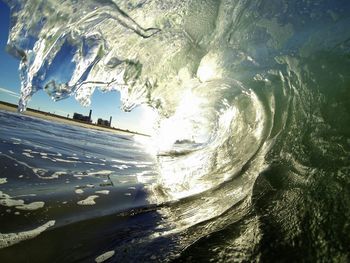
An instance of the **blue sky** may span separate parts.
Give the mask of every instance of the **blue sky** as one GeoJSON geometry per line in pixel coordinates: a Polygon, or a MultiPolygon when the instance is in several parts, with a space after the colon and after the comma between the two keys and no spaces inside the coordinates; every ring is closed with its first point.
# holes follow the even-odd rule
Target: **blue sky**
{"type": "MultiPolygon", "coordinates": [[[[141,108],[136,108],[130,113],[123,112],[119,109],[120,105],[120,97],[118,92],[112,92],[104,93],[97,91],[94,94],[92,98],[92,103],[90,107],[83,107],[71,97],[61,101],[56,102],[52,101],[44,91],[40,91],[35,94],[29,103],[28,107],[54,113],[65,116],[69,114],[71,117],[74,112],[78,112],[87,115],[90,109],[94,110],[92,116],[94,122],[99,118],[107,119],[108,121],[110,116],[113,116],[112,126],[137,131],[144,131],[140,124],[142,120],[144,113],[141,108]]],[[[20,91],[20,83],[18,69],[19,61],[6,52],[6,46],[9,28],[9,8],[0,0],[0,100],[16,104],[18,103],[18,98],[20,91]]]]}

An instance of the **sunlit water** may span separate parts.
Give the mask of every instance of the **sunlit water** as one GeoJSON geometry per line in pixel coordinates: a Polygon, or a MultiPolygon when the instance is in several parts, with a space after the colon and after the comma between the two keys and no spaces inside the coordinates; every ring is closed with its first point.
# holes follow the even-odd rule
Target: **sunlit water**
{"type": "Polygon", "coordinates": [[[139,237],[155,228],[157,215],[147,200],[146,188],[155,181],[154,159],[144,152],[143,147],[134,140],[134,136],[104,132],[46,121],[18,114],[0,111],[0,152],[0,183],[0,211],[1,225],[0,244],[0,257],[2,262],[24,261],[39,262],[47,262],[53,259],[62,262],[79,260],[96,257],[117,244],[121,245],[133,239],[133,231],[139,237]],[[32,239],[43,231],[47,231],[38,238],[32,239]],[[44,229],[37,231],[44,224],[44,229]]]}
{"type": "MultiPolygon", "coordinates": [[[[118,215],[120,206],[126,205],[127,224],[145,215],[153,219],[137,221],[134,239],[122,231],[119,223],[110,225],[109,217],[98,217],[103,229],[99,231],[97,225],[92,228],[102,241],[96,252],[90,247],[95,237],[90,233],[83,235],[84,241],[71,242],[74,249],[72,261],[81,261],[107,251],[111,261],[172,261],[326,261],[349,262],[350,233],[349,224],[350,82],[350,2],[345,0],[293,1],[230,0],[186,1],[171,0],[149,1],[140,0],[130,1],[14,1],[8,0],[12,21],[8,45],[9,51],[20,59],[21,93],[19,109],[24,111],[28,101],[39,90],[44,90],[55,101],[72,95],[83,105],[89,105],[91,95],[96,88],[106,91],[116,90],[121,93],[122,110],[129,111],[140,104],[148,108],[147,126],[152,128],[152,138],[133,138],[122,142],[140,147],[136,155],[133,148],[118,147],[120,138],[115,135],[106,140],[101,136],[88,136],[88,141],[99,140],[89,146],[92,160],[79,160],[83,166],[102,164],[101,170],[71,175],[74,171],[63,174],[58,160],[68,160],[56,155],[43,160],[56,163],[50,169],[25,163],[26,170],[33,171],[33,177],[50,185],[56,182],[82,180],[103,180],[125,170],[136,174],[144,194],[138,201],[143,209],[131,213],[126,193],[121,194],[125,199],[112,198],[112,189],[107,196],[91,188],[75,189],[73,196],[81,196],[80,189],[89,195],[73,203],[80,209],[87,209],[85,204],[98,203],[110,198],[116,202],[101,214],[118,215]],[[140,166],[121,169],[122,162],[138,157],[140,166]],[[108,158],[112,157],[118,161],[113,165],[108,158]],[[143,160],[147,155],[152,161],[143,160]],[[117,145],[109,144],[116,139],[117,145]]],[[[50,139],[46,146],[56,149],[63,143],[70,153],[82,140],[67,141],[66,128],[56,134],[59,144],[50,139]]],[[[53,216],[32,227],[41,226],[39,238],[43,238],[59,226],[59,220],[53,216]]],[[[48,201],[33,198],[15,206],[46,207],[48,201]]],[[[19,156],[36,161],[41,151],[30,149],[19,156]]],[[[26,247],[24,242],[9,247],[2,251],[17,251],[16,245],[26,247]]],[[[16,227],[8,227],[4,233],[19,232],[16,227]]],[[[70,132],[75,136],[84,136],[86,131],[70,132]]],[[[76,154],[81,155],[86,146],[80,146],[76,154]]],[[[65,162],[63,166],[72,169],[74,163],[65,162]]],[[[77,218],[78,210],[72,209],[72,218],[77,218]]],[[[27,121],[19,120],[16,125],[26,125],[27,121]]],[[[33,243],[33,251],[38,251],[38,243],[33,243]]],[[[34,130],[23,135],[36,135],[34,130]]],[[[57,243],[62,239],[49,237],[57,243]]],[[[97,214],[88,212],[92,219],[97,214]]]]}

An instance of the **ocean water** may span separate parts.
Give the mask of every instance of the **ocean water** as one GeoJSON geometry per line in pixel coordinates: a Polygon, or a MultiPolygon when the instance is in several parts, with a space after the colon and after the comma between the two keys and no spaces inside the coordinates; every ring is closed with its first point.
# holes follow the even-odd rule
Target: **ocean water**
{"type": "MultiPolygon", "coordinates": [[[[123,137],[95,132],[64,126],[42,125],[42,136],[38,135],[32,120],[22,120],[23,116],[10,124],[4,121],[1,127],[31,127],[23,136],[28,136],[35,146],[40,142],[54,151],[43,160],[38,149],[27,148],[33,152],[16,151],[14,136],[4,139],[9,166],[21,156],[21,161],[39,185],[20,184],[31,196],[4,212],[6,229],[1,229],[2,240],[18,240],[34,233],[7,235],[33,229],[41,234],[30,240],[8,245],[0,251],[0,257],[22,260],[19,253],[24,251],[37,261],[53,260],[75,262],[108,260],[116,262],[349,262],[350,232],[350,74],[350,2],[346,0],[291,1],[287,0],[204,0],[159,0],[54,1],[27,1],[5,0],[11,9],[11,26],[7,50],[20,60],[21,94],[19,110],[24,111],[29,100],[39,90],[44,90],[54,101],[73,96],[83,105],[89,105],[91,95],[95,89],[120,92],[123,111],[130,111],[141,104],[149,109],[146,121],[152,127],[151,138],[123,137]],[[18,206],[36,208],[43,205],[37,213],[47,210],[48,216],[39,213],[31,225],[14,224],[18,206]],[[48,187],[59,182],[70,190],[60,198],[59,190],[50,188],[50,201],[29,189],[37,187],[39,192],[42,181],[48,187]],[[130,202],[130,190],[139,190],[135,203],[130,202]],[[131,179],[140,180],[125,188],[122,183],[131,179]],[[77,153],[80,164],[74,163],[73,153],[77,153]],[[48,209],[50,203],[58,201],[54,209],[48,209]],[[95,191],[110,190],[108,196],[95,191]],[[61,201],[71,205],[67,210],[61,201]],[[83,145],[83,137],[90,142],[83,145]],[[78,136],[72,142],[69,136],[78,136]]],[[[11,176],[2,176],[3,205],[13,204],[16,195],[10,192],[11,176]]]]}
{"type": "Polygon", "coordinates": [[[141,232],[151,231],[155,226],[156,211],[147,200],[146,188],[154,182],[157,172],[154,168],[154,158],[144,152],[143,146],[136,142],[134,136],[105,132],[43,120],[14,113],[0,111],[0,142],[0,170],[0,215],[1,223],[0,246],[0,262],[45,262],[54,261],[61,262],[90,261],[117,244],[121,245],[133,240],[134,231],[137,237],[141,232]]]}

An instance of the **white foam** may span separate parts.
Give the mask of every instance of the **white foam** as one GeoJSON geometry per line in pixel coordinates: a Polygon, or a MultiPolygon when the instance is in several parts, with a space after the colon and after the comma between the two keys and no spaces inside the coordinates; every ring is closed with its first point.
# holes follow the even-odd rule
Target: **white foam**
{"type": "Polygon", "coordinates": [[[141,176],[148,175],[153,173],[154,172],[150,170],[146,170],[135,174],[137,176],[141,176]]]}
{"type": "Polygon", "coordinates": [[[76,189],[75,192],[77,194],[82,194],[85,192],[81,189],[76,189]]]}
{"type": "Polygon", "coordinates": [[[99,163],[87,161],[88,162],[83,162],[86,164],[95,165],[99,165],[99,163]]]}
{"type": "Polygon", "coordinates": [[[23,155],[30,158],[34,158],[34,156],[27,152],[23,152],[22,155],[23,155]]]}
{"type": "Polygon", "coordinates": [[[17,206],[16,205],[16,209],[23,210],[27,210],[31,211],[39,209],[44,207],[45,203],[41,201],[36,201],[38,202],[33,202],[28,204],[24,204],[17,206]]]}
{"type": "Polygon", "coordinates": [[[11,197],[11,196],[0,191],[0,205],[2,205],[8,207],[16,207],[16,209],[25,210],[35,210],[43,207],[45,203],[40,201],[27,204],[24,203],[24,200],[18,199],[12,199],[15,197],[11,197]]]}
{"type": "Polygon", "coordinates": [[[79,158],[77,157],[67,157],[67,159],[79,160],[79,158]]]}
{"type": "Polygon", "coordinates": [[[0,184],[4,184],[7,183],[7,178],[0,178],[0,184]]]}
{"type": "Polygon", "coordinates": [[[120,165],[113,165],[110,167],[116,168],[122,170],[129,168],[131,166],[128,166],[124,164],[120,165]]]}
{"type": "Polygon", "coordinates": [[[114,250],[110,251],[104,253],[97,257],[96,257],[95,261],[96,263],[100,263],[105,261],[114,256],[115,252],[114,250]]]}
{"type": "Polygon", "coordinates": [[[7,155],[4,155],[7,157],[17,163],[26,167],[30,169],[39,177],[41,176],[38,174],[43,174],[47,172],[47,170],[43,169],[35,168],[31,166],[24,162],[19,161],[11,156],[7,155]]]}
{"type": "Polygon", "coordinates": [[[11,199],[11,197],[5,194],[1,195],[3,196],[7,196],[3,199],[0,199],[0,205],[6,206],[7,207],[20,206],[24,204],[24,200],[17,200],[11,199]]]}
{"type": "Polygon", "coordinates": [[[92,205],[96,204],[95,199],[99,197],[100,196],[95,195],[91,195],[93,196],[90,196],[85,199],[78,202],[76,203],[79,205],[92,205]]]}
{"type": "Polygon", "coordinates": [[[89,172],[87,175],[91,176],[96,175],[109,175],[114,171],[108,170],[100,170],[102,171],[93,172],[89,172]]]}
{"type": "Polygon", "coordinates": [[[49,221],[43,225],[35,229],[27,231],[15,233],[8,233],[6,234],[0,233],[0,248],[3,248],[11,246],[20,242],[26,240],[34,238],[55,224],[55,220],[51,220],[49,221]]]}
{"type": "Polygon", "coordinates": [[[19,205],[21,205],[25,202],[22,200],[15,200],[11,199],[11,196],[1,191],[0,192],[0,205],[1,205],[9,207],[19,205]]]}
{"type": "Polygon", "coordinates": [[[38,195],[35,194],[22,194],[24,195],[19,195],[11,197],[12,198],[24,197],[28,197],[29,196],[34,197],[38,195]]]}
{"type": "Polygon", "coordinates": [[[136,161],[129,161],[118,159],[113,159],[110,161],[119,163],[124,164],[138,164],[138,162],[136,161]]]}
{"type": "Polygon", "coordinates": [[[96,194],[99,194],[108,195],[110,191],[108,190],[98,190],[100,191],[95,191],[96,194]]]}
{"type": "Polygon", "coordinates": [[[47,180],[54,179],[60,178],[59,177],[59,176],[68,174],[66,173],[68,172],[60,171],[56,171],[58,172],[54,172],[51,176],[42,176],[38,175],[39,178],[47,180]]]}
{"type": "Polygon", "coordinates": [[[77,163],[77,161],[73,160],[69,160],[58,158],[53,159],[59,162],[72,163],[77,163]]]}
{"type": "Polygon", "coordinates": [[[137,168],[145,168],[149,166],[147,165],[141,164],[143,165],[136,165],[137,168]]]}
{"type": "Polygon", "coordinates": [[[113,159],[110,161],[119,163],[124,164],[142,165],[151,165],[152,163],[153,162],[141,161],[129,161],[118,159],[113,159]]]}

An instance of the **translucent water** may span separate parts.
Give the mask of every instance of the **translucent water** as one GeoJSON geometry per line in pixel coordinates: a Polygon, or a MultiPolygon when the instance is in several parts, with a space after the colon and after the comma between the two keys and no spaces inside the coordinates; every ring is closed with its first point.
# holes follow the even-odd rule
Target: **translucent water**
{"type": "MultiPolygon", "coordinates": [[[[350,76],[350,2],[345,0],[291,1],[229,0],[183,1],[73,1],[8,1],[11,8],[12,23],[8,45],[9,51],[20,59],[20,71],[22,82],[19,110],[24,110],[27,102],[38,90],[43,89],[55,100],[73,96],[84,105],[88,105],[94,89],[121,91],[122,109],[129,111],[141,104],[150,106],[154,111],[150,119],[154,125],[154,132],[144,151],[156,157],[157,179],[147,191],[147,202],[157,205],[160,233],[149,232],[146,239],[136,241],[143,249],[135,254],[136,247],[129,245],[132,251],[122,258],[132,261],[143,257],[147,260],[214,261],[291,261],[349,261],[349,227],[350,107],[350,76]]],[[[118,248],[112,258],[118,261],[118,248]]],[[[99,201],[91,197],[85,202],[99,201]]]]}

